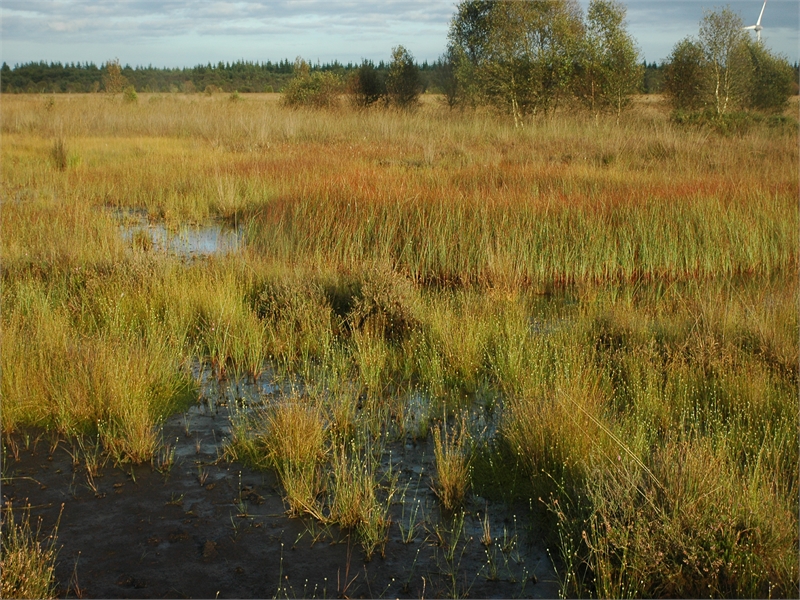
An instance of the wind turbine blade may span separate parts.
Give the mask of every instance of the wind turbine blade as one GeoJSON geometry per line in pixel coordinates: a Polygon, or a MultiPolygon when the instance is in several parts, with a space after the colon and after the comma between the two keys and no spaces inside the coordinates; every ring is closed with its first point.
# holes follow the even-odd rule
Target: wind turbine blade
{"type": "Polygon", "coordinates": [[[757,25],[761,25],[761,22],[763,15],[764,10],[766,6],[767,0],[765,0],[764,5],[763,3],[762,9],[760,13],[759,17],[757,21],[757,25]]]}
{"type": "Polygon", "coordinates": [[[746,26],[741,29],[745,30],[755,30],[757,26],[755,25],[751,26],[746,26]]]}

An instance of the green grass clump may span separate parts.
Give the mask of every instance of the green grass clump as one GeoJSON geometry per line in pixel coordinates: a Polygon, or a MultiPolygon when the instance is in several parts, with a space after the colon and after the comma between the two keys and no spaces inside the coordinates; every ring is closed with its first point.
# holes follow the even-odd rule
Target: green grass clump
{"type": "Polygon", "coordinates": [[[291,514],[296,515],[308,514],[324,521],[321,505],[318,498],[324,489],[324,479],[322,473],[322,464],[327,451],[326,436],[323,418],[320,409],[300,399],[296,399],[276,405],[267,410],[264,439],[269,462],[276,469],[286,494],[286,499],[291,514]]]}
{"type": "Polygon", "coordinates": [[[334,449],[331,471],[329,519],[344,528],[356,530],[367,560],[371,559],[375,551],[379,550],[382,556],[388,536],[388,530],[391,520],[388,514],[389,503],[379,501],[376,491],[379,486],[376,480],[375,467],[367,452],[360,451],[352,441],[349,445],[345,443],[334,449]]]}
{"type": "Polygon", "coordinates": [[[704,594],[719,596],[791,595],[799,578],[793,549],[796,544],[798,495],[797,370],[771,357],[797,355],[797,318],[791,315],[792,287],[781,280],[759,289],[739,284],[673,287],[650,296],[648,292],[595,297],[571,325],[569,337],[552,334],[545,356],[561,357],[555,365],[537,371],[518,388],[505,424],[507,439],[513,444],[540,490],[550,490],[550,507],[556,517],[565,569],[565,594],[628,595],[694,597],[704,594]],[[755,328],[773,333],[754,342],[755,328]]]}
{"type": "Polygon", "coordinates": [[[434,452],[436,463],[437,480],[435,490],[445,511],[449,513],[462,505],[469,483],[469,457],[468,437],[465,419],[463,418],[454,432],[448,433],[445,423],[433,429],[434,452]]]}

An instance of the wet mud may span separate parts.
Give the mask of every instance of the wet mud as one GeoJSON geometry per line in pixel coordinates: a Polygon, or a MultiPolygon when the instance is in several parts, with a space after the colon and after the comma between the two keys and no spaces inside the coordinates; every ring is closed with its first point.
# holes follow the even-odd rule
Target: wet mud
{"type": "Polygon", "coordinates": [[[32,430],[6,441],[3,469],[2,503],[12,502],[15,511],[30,503],[32,519],[42,517],[42,532],[51,530],[60,515],[56,573],[60,596],[120,598],[427,597],[558,597],[558,584],[552,564],[526,506],[513,507],[470,496],[461,517],[442,515],[431,487],[434,466],[432,440],[397,440],[384,446],[382,466],[393,471],[396,491],[390,510],[392,521],[383,556],[378,552],[367,561],[354,533],[323,525],[309,518],[288,518],[275,475],[222,459],[222,450],[231,430],[230,409],[235,402],[263,403],[280,395],[267,383],[256,386],[220,385],[205,377],[199,401],[185,412],[169,418],[163,426],[163,448],[153,464],[98,467],[93,475],[87,467],[86,454],[74,442],[32,430]],[[491,545],[481,544],[487,521],[493,540],[491,545]]]}

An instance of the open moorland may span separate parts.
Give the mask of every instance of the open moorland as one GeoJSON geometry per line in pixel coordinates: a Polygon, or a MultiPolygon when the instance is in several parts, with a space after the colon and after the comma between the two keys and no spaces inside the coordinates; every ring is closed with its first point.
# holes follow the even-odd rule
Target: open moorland
{"type": "Polygon", "coordinates": [[[140,95],[136,103],[106,94],[2,97],[2,290],[3,586],[37,595],[156,597],[491,596],[796,597],[798,590],[798,143],[794,116],[743,123],[734,133],[673,123],[659,97],[639,97],[621,119],[577,113],[538,117],[523,128],[488,110],[454,110],[430,96],[415,110],[292,110],[274,95],[140,95]]]}

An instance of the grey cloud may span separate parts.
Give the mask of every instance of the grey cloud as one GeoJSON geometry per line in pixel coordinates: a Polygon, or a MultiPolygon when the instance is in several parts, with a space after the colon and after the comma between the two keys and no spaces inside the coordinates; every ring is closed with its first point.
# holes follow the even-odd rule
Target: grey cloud
{"type": "Polygon", "coordinates": [[[132,64],[164,64],[182,66],[242,58],[260,60],[285,58],[301,54],[310,58],[356,60],[360,57],[387,58],[392,45],[403,42],[420,60],[436,58],[442,51],[455,0],[406,0],[388,3],[353,0],[348,2],[229,0],[205,2],[198,0],[148,0],[131,2],[94,0],[69,0],[60,2],[49,0],[4,0],[0,6],[3,59],[12,64],[34,60],[62,60],[101,61],[112,55],[132,64]]]}
{"type": "MultiPolygon", "coordinates": [[[[2,0],[0,28],[4,57],[13,62],[40,59],[39,52],[51,53],[53,59],[103,59],[86,53],[108,48],[107,55],[130,53],[132,62],[178,55],[172,50],[185,49],[182,60],[199,61],[222,59],[234,51],[236,56],[282,58],[301,50],[311,55],[348,60],[354,56],[387,56],[390,46],[401,43],[422,53],[418,58],[434,59],[445,49],[448,25],[458,0],[333,1],[311,0],[131,0],[2,0]],[[30,56],[31,48],[38,48],[35,56],[30,56]]],[[[730,3],[746,22],[757,18],[763,0],[627,0],[627,24],[649,62],[665,59],[676,42],[688,35],[696,35],[703,10],[730,3]]],[[[798,5],[796,0],[769,0],[764,16],[764,37],[771,47],[797,61],[798,54],[798,5]]],[[[590,0],[579,0],[585,10],[590,0]]]]}
{"type": "Polygon", "coordinates": [[[4,29],[4,34],[12,39],[20,33],[20,27],[25,20],[39,28],[45,24],[50,29],[66,35],[87,30],[99,31],[104,29],[118,31],[143,20],[152,24],[170,22],[176,34],[202,30],[209,26],[235,27],[246,31],[254,21],[276,20],[281,21],[296,19],[324,21],[327,25],[344,27],[372,21],[417,23],[440,25],[449,21],[453,5],[449,2],[426,2],[418,0],[407,0],[400,2],[354,2],[340,3],[315,0],[300,2],[283,1],[279,2],[228,1],[208,2],[193,0],[158,2],[143,1],[129,2],[91,2],[80,0],[57,2],[38,0],[27,2],[12,0],[2,4],[3,20],[14,18],[4,29]]]}

